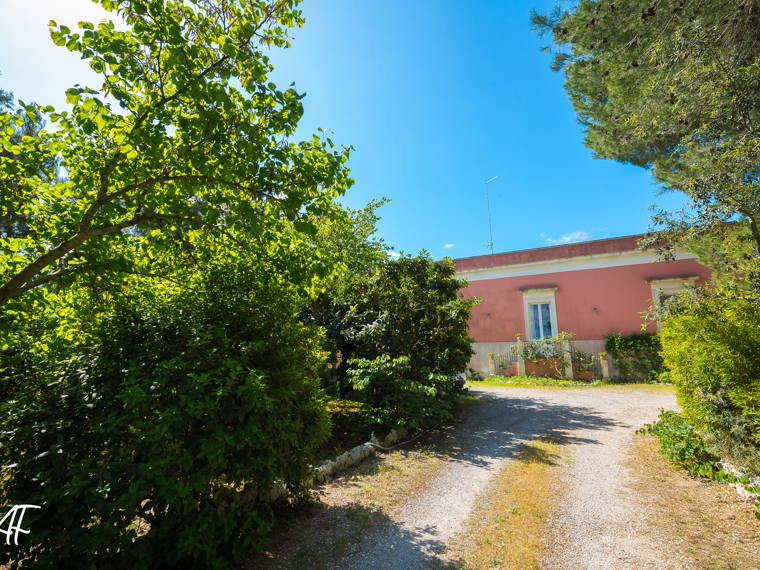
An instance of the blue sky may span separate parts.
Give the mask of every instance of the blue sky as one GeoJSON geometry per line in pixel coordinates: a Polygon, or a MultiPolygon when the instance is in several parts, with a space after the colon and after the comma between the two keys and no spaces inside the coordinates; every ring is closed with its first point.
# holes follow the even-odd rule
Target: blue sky
{"type": "MultiPolygon", "coordinates": [[[[550,9],[555,0],[305,0],[302,7],[308,22],[296,32],[292,49],[271,54],[277,68],[273,79],[283,87],[294,81],[307,98],[300,134],[307,137],[319,127],[331,130],[336,143],[355,146],[350,164],[356,183],[343,202],[359,208],[373,198],[388,197],[392,202],[381,209],[380,233],[393,248],[413,253],[425,247],[436,257],[487,254],[488,233],[484,181],[499,176],[489,185],[495,251],[503,251],[642,232],[647,229],[650,203],[676,209],[683,202],[678,195],[657,196],[649,174],[639,168],[596,159],[582,144],[582,131],[562,87],[562,76],[549,70],[549,56],[539,50],[544,43],[530,30],[529,9],[550,9]]],[[[99,84],[83,62],[50,42],[46,26],[49,19],[72,24],[81,19],[99,20],[99,9],[85,0],[0,0],[0,85],[23,99],[63,107],[63,91],[74,83],[99,84]]]]}

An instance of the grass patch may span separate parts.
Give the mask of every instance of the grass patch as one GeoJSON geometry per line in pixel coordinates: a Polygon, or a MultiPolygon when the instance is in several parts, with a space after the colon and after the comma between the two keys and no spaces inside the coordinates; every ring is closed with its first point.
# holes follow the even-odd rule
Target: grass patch
{"type": "Polygon", "coordinates": [[[463,410],[478,404],[486,400],[486,398],[480,395],[466,393],[459,396],[457,405],[458,411],[463,410]]]}
{"type": "Polygon", "coordinates": [[[586,381],[540,377],[520,376],[505,376],[493,375],[477,381],[469,381],[466,385],[475,387],[479,385],[496,386],[525,386],[550,387],[596,386],[601,385],[602,381],[596,381],[590,382],[586,381]]]}
{"type": "Polygon", "coordinates": [[[760,549],[760,522],[754,516],[751,502],[742,500],[731,486],[693,477],[683,470],[677,469],[659,452],[657,438],[637,433],[630,448],[628,466],[634,475],[633,489],[651,514],[647,522],[652,533],[658,540],[669,544],[686,560],[686,567],[717,569],[757,568],[760,549]]]}
{"type": "Polygon", "coordinates": [[[513,387],[534,387],[557,388],[583,388],[594,387],[646,389],[654,391],[670,391],[674,390],[673,385],[667,384],[629,383],[616,383],[598,380],[592,381],[587,381],[539,377],[505,376],[494,375],[481,380],[467,382],[466,386],[476,388],[480,386],[513,387]]]}
{"type": "Polygon", "coordinates": [[[553,471],[560,456],[560,443],[544,438],[533,441],[520,450],[500,473],[489,487],[477,500],[463,532],[452,543],[448,556],[453,562],[454,567],[466,569],[511,568],[534,568],[538,566],[547,520],[555,493],[553,471]]]}

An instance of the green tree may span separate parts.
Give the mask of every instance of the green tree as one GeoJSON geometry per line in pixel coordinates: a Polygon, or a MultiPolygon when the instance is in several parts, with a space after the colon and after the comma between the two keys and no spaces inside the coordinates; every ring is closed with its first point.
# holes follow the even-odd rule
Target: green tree
{"type": "Polygon", "coordinates": [[[364,327],[372,322],[373,316],[365,311],[363,303],[370,279],[388,259],[388,245],[377,234],[378,210],[388,200],[373,200],[364,208],[357,210],[346,208],[336,209],[331,216],[325,217],[317,223],[318,231],[312,239],[315,248],[331,269],[331,273],[321,281],[318,294],[307,301],[300,318],[305,322],[316,323],[325,330],[325,349],[336,366],[325,371],[324,378],[326,386],[343,399],[351,389],[347,379],[348,360],[354,356],[357,340],[364,327]]]}
{"type": "Polygon", "coordinates": [[[0,116],[0,170],[13,191],[0,195],[0,213],[23,216],[29,228],[25,235],[0,238],[0,305],[29,291],[51,283],[69,283],[75,276],[129,271],[130,257],[185,241],[190,231],[267,233],[270,219],[287,218],[298,231],[315,231],[309,219],[330,210],[333,197],[344,192],[351,182],[345,165],[349,149],[335,149],[329,138],[316,136],[300,143],[291,140],[302,113],[301,95],[293,88],[280,90],[266,78],[272,67],[265,51],[270,47],[288,47],[288,29],[303,23],[297,0],[203,0],[191,3],[178,0],[98,0],[107,11],[116,11],[128,27],[120,31],[111,20],[96,24],[80,22],[78,32],[51,21],[51,36],[54,43],[78,54],[104,79],[99,89],[77,85],[66,91],[71,110],[57,112],[48,105],[38,109],[48,125],[34,136],[16,136],[25,119],[37,114],[37,106],[21,104],[21,112],[4,111],[0,116]],[[55,176],[58,164],[66,176],[62,179],[55,176]]]}
{"type": "Polygon", "coordinates": [[[760,255],[760,139],[757,134],[760,117],[760,2],[756,0],[706,0],[695,2],[680,0],[580,0],[569,10],[555,9],[551,15],[533,13],[533,21],[540,33],[551,33],[555,54],[553,68],[565,72],[565,88],[586,131],[585,143],[600,158],[608,158],[649,168],[664,188],[681,191],[691,199],[688,210],[676,216],[661,211],[653,217],[656,226],[670,227],[672,238],[687,237],[710,231],[732,217],[747,227],[754,243],[755,255],[760,255]]]}
{"type": "Polygon", "coordinates": [[[403,256],[396,260],[388,260],[369,281],[363,303],[365,312],[372,317],[370,323],[360,331],[357,356],[372,359],[382,355],[396,357],[408,354],[412,368],[420,374],[434,373],[452,375],[464,372],[472,353],[468,330],[469,310],[478,301],[462,298],[460,290],[466,286],[466,282],[456,278],[456,271],[450,259],[435,261],[424,251],[415,257],[403,256]]]}
{"type": "Polygon", "coordinates": [[[348,379],[360,398],[373,406],[377,422],[410,427],[438,424],[450,417],[462,384],[455,377],[464,372],[472,353],[468,329],[470,309],[478,301],[463,298],[460,291],[467,283],[456,278],[455,269],[451,260],[434,261],[425,251],[415,257],[405,257],[385,262],[368,281],[361,293],[362,299],[344,321],[345,342],[351,347],[347,370],[348,379]]]}
{"type": "Polygon", "coordinates": [[[358,389],[361,396],[380,411],[378,416],[392,422],[406,421],[408,426],[426,423],[421,418],[430,412],[428,420],[441,419],[436,410],[448,412],[453,404],[452,378],[465,370],[472,353],[468,329],[469,312],[475,301],[463,299],[460,293],[465,283],[455,277],[455,269],[450,260],[434,261],[425,251],[416,257],[404,256],[396,260],[386,259],[380,263],[372,256],[365,257],[375,261],[361,265],[365,272],[351,275],[335,290],[340,292],[336,296],[328,289],[309,304],[302,314],[304,321],[317,323],[326,330],[326,347],[337,366],[327,371],[327,387],[344,398],[354,389],[358,389]]]}
{"type": "MultiPolygon", "coordinates": [[[[292,493],[301,489],[315,451],[328,435],[329,420],[317,374],[324,361],[321,330],[296,321],[309,281],[281,271],[284,256],[308,257],[309,244],[280,240],[256,251],[230,237],[191,231],[193,265],[178,259],[169,278],[157,279],[137,275],[121,280],[110,310],[91,321],[80,307],[82,298],[96,293],[75,283],[65,291],[75,293],[79,301],[58,297],[61,311],[75,314],[76,339],[58,333],[57,340],[36,351],[34,341],[21,356],[24,366],[15,366],[0,352],[0,376],[15,373],[13,398],[0,404],[0,425],[3,432],[0,460],[6,468],[0,486],[1,504],[30,503],[44,507],[25,521],[35,531],[20,547],[3,552],[0,563],[43,568],[227,568],[232,560],[263,546],[273,518],[268,496],[273,486],[284,483],[292,493]]],[[[29,331],[46,330],[55,320],[44,314],[32,314],[29,331]]]]}
{"type": "MultiPolygon", "coordinates": [[[[16,114],[18,122],[8,133],[10,142],[17,145],[23,141],[24,137],[37,138],[45,123],[38,107],[34,104],[20,108],[15,108],[15,100],[12,93],[0,89],[0,113],[16,114]]],[[[26,217],[13,210],[3,207],[2,199],[0,199],[0,238],[25,237],[29,230],[26,217]]],[[[44,178],[49,182],[57,173],[57,157],[40,157],[40,163],[37,169],[37,176],[44,178]]],[[[0,187],[3,195],[7,198],[18,194],[19,190],[17,181],[0,175],[0,187]]],[[[11,159],[19,160],[20,157],[15,156],[3,147],[0,151],[0,156],[11,159]]],[[[34,171],[32,164],[30,171],[34,171]]]]}

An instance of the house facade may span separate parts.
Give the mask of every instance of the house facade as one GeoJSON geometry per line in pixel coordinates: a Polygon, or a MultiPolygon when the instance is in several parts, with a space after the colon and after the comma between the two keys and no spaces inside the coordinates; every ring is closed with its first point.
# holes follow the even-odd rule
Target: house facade
{"type": "MultiPolygon", "coordinates": [[[[552,336],[560,332],[572,333],[575,349],[592,354],[604,351],[605,338],[612,333],[630,334],[640,332],[644,322],[643,314],[655,303],[681,290],[688,284],[702,285],[710,279],[710,270],[696,260],[695,256],[685,251],[677,251],[673,261],[659,261],[655,252],[640,249],[637,244],[643,235],[629,236],[464,258],[454,260],[459,277],[470,281],[463,293],[465,297],[479,297],[483,301],[471,310],[470,335],[474,340],[475,355],[470,363],[473,368],[484,373],[489,372],[489,354],[504,355],[509,353],[518,335],[527,340],[552,336]]],[[[657,325],[651,322],[646,330],[655,333],[657,325]]]]}

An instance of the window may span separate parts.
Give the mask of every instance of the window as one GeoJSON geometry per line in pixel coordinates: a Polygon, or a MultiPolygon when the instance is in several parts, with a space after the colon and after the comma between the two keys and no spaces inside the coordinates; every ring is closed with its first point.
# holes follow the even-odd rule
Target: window
{"type": "MultiPolygon", "coordinates": [[[[655,309],[664,304],[668,299],[678,294],[684,289],[686,285],[694,285],[699,277],[697,276],[687,276],[683,277],[660,279],[652,279],[648,280],[651,288],[653,305],[655,309]]],[[[658,331],[661,327],[661,324],[658,320],[657,325],[658,331]]]]}
{"type": "Polygon", "coordinates": [[[523,290],[525,325],[528,340],[533,340],[555,336],[558,332],[556,313],[555,294],[556,287],[551,288],[531,289],[523,290]]]}
{"type": "Polygon", "coordinates": [[[553,331],[551,323],[550,310],[550,303],[529,303],[530,329],[530,335],[532,339],[538,339],[553,336],[553,331]]]}
{"type": "Polygon", "coordinates": [[[657,304],[663,302],[679,293],[684,289],[686,285],[694,285],[699,276],[688,276],[684,277],[680,277],[661,279],[648,279],[652,293],[652,300],[657,304]]]}

